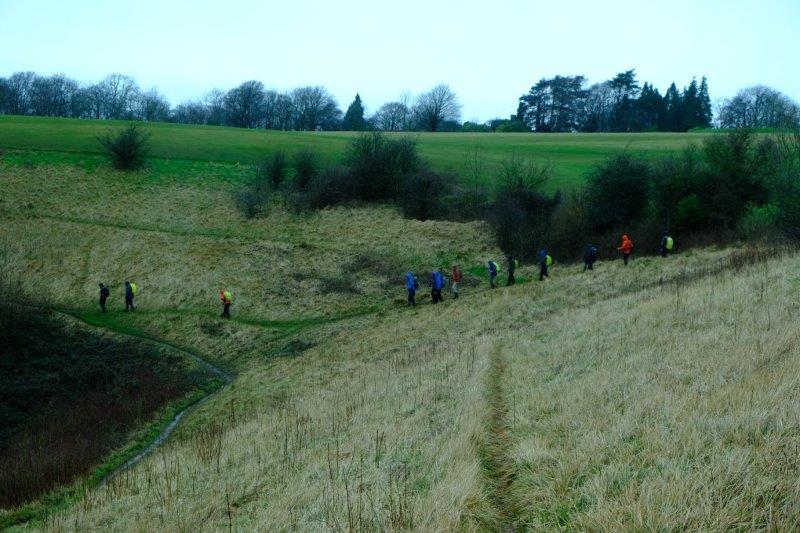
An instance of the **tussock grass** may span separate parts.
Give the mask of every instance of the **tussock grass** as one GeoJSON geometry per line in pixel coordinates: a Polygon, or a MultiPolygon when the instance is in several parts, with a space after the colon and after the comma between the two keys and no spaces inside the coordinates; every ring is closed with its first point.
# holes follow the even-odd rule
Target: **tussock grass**
{"type": "MultiPolygon", "coordinates": [[[[800,258],[794,250],[753,248],[693,250],[667,258],[635,258],[628,267],[604,257],[590,273],[570,265],[553,265],[550,280],[488,291],[485,282],[464,289],[460,300],[408,309],[393,302],[403,296],[402,286],[387,285],[386,269],[413,268],[418,274],[456,262],[478,279],[485,259],[500,257],[483,225],[406,221],[389,209],[329,209],[301,218],[278,207],[258,221],[245,221],[224,198],[238,181],[199,176],[186,183],[154,177],[118,184],[115,198],[132,202],[98,202],[115,176],[75,164],[19,166],[0,162],[2,233],[18,237],[17,263],[26,273],[25,284],[106,327],[155,336],[197,352],[238,374],[234,383],[194,411],[166,444],[141,464],[32,527],[51,530],[158,530],[219,529],[256,530],[487,530],[509,526],[531,530],[790,529],[798,527],[798,325],[800,258]],[[140,312],[93,315],[95,277],[114,283],[129,277],[140,284],[140,312]],[[322,293],[320,279],[351,273],[361,293],[322,293]],[[216,293],[221,284],[237,292],[231,321],[219,321],[216,293]]],[[[532,277],[531,266],[522,266],[517,275],[532,277]]]]}

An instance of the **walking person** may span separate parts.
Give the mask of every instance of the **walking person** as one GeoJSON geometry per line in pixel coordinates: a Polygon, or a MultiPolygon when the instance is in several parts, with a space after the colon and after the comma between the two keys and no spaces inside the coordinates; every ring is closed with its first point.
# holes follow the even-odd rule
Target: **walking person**
{"type": "Polygon", "coordinates": [[[584,267],[583,271],[589,270],[593,270],[593,266],[597,259],[598,252],[596,246],[592,244],[587,244],[584,250],[584,267]]]}
{"type": "Polygon", "coordinates": [[[417,279],[411,271],[408,271],[405,275],[405,279],[406,287],[408,295],[407,298],[407,302],[408,306],[415,306],[415,297],[416,291],[419,286],[417,279]]]}
{"type": "Polygon", "coordinates": [[[538,257],[540,269],[539,281],[543,281],[545,277],[549,278],[548,267],[552,264],[552,260],[551,256],[547,253],[546,249],[541,249],[538,253],[538,257]]]}
{"type": "Polygon", "coordinates": [[[230,307],[233,301],[233,298],[231,292],[220,288],[219,296],[223,306],[223,310],[220,318],[225,318],[230,319],[230,307]]]}
{"type": "Polygon", "coordinates": [[[441,291],[445,284],[445,280],[444,276],[439,269],[438,269],[431,274],[430,284],[431,286],[431,295],[432,303],[435,304],[443,300],[441,291]]]}
{"type": "Polygon", "coordinates": [[[499,268],[496,262],[489,260],[487,265],[491,288],[493,289],[497,287],[495,280],[498,274],[499,268]]]}
{"type": "Polygon", "coordinates": [[[660,243],[659,250],[661,257],[667,257],[669,252],[673,249],[674,243],[673,239],[670,235],[668,230],[664,230],[662,233],[662,237],[660,243]]]}
{"type": "Polygon", "coordinates": [[[507,257],[508,268],[508,277],[507,286],[515,285],[515,270],[519,262],[510,253],[507,257]]]}
{"type": "Polygon", "coordinates": [[[452,269],[451,286],[451,290],[453,294],[453,298],[456,299],[459,297],[459,291],[460,285],[462,278],[462,272],[458,265],[454,265],[452,269]]]}
{"type": "Polygon", "coordinates": [[[627,234],[623,234],[622,237],[621,244],[618,249],[623,255],[624,265],[627,266],[633,249],[633,244],[631,240],[627,234]]]}
{"type": "Polygon", "coordinates": [[[124,283],[125,289],[125,311],[135,311],[135,304],[134,300],[136,291],[135,289],[136,285],[131,283],[127,279],[124,283]]]}
{"type": "Polygon", "coordinates": [[[99,304],[101,308],[101,312],[104,313],[106,312],[106,303],[107,299],[110,295],[110,290],[106,285],[101,282],[99,285],[99,304]]]}

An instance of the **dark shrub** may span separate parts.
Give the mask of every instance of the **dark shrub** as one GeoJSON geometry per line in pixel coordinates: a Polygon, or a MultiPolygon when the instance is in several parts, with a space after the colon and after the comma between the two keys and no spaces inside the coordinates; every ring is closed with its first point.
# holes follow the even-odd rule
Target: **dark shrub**
{"type": "Polygon", "coordinates": [[[234,198],[237,209],[247,218],[253,218],[263,213],[268,194],[265,190],[253,184],[251,184],[238,191],[234,194],[234,198]]]}
{"type": "Polygon", "coordinates": [[[707,178],[703,186],[704,191],[696,191],[704,207],[710,214],[710,219],[714,228],[732,229],[753,205],[763,205],[767,199],[767,189],[761,170],[762,165],[769,163],[765,159],[765,153],[754,149],[752,132],[745,130],[734,130],[723,136],[714,136],[704,142],[703,152],[707,166],[707,178]]]}
{"type": "Polygon", "coordinates": [[[489,197],[485,189],[479,188],[464,189],[454,186],[450,188],[450,192],[443,197],[440,202],[441,208],[440,218],[444,218],[455,221],[465,221],[480,220],[486,217],[486,213],[490,204],[489,197]]]}
{"type": "Polygon", "coordinates": [[[146,157],[149,151],[149,135],[140,129],[139,125],[131,124],[116,133],[110,131],[103,137],[97,138],[110,157],[115,168],[122,170],[132,170],[140,168],[144,163],[146,157]]]}
{"type": "Polygon", "coordinates": [[[572,260],[582,258],[584,247],[590,242],[599,248],[602,240],[597,238],[593,233],[586,196],[583,192],[573,191],[566,196],[554,209],[548,242],[552,248],[552,253],[564,260],[572,260]]]}
{"type": "Polygon", "coordinates": [[[439,217],[445,212],[442,203],[442,198],[451,188],[451,179],[447,176],[427,170],[423,170],[408,176],[403,180],[400,193],[399,204],[405,217],[426,220],[439,217]]]}
{"type": "Polygon", "coordinates": [[[703,209],[700,199],[697,194],[693,193],[682,198],[677,204],[673,214],[671,227],[677,231],[687,233],[695,231],[703,226],[708,221],[708,215],[707,211],[703,209]]]}
{"type": "Polygon", "coordinates": [[[273,190],[278,190],[282,185],[285,177],[286,163],[286,159],[285,154],[281,151],[277,151],[270,160],[267,169],[267,173],[268,181],[273,190]]]}
{"type": "Polygon", "coordinates": [[[548,196],[541,191],[552,174],[552,168],[547,165],[540,165],[528,160],[523,160],[512,156],[502,166],[504,181],[497,193],[495,201],[487,210],[487,217],[494,229],[498,244],[503,251],[524,258],[532,258],[535,249],[543,245],[547,240],[553,211],[560,201],[560,195],[548,196]]]}
{"type": "Polygon", "coordinates": [[[359,135],[351,143],[347,157],[347,164],[350,169],[357,199],[369,202],[397,199],[400,195],[404,178],[421,168],[415,140],[407,137],[389,139],[379,132],[372,132],[359,135]]]}
{"type": "MultiPolygon", "coordinates": [[[[702,200],[694,193],[703,189],[707,179],[707,175],[702,154],[694,145],[688,147],[676,155],[671,155],[658,162],[654,168],[653,189],[653,214],[666,227],[676,228],[682,224],[675,225],[675,216],[677,207],[686,197],[695,194],[702,207],[702,200]]],[[[686,230],[685,226],[681,229],[686,230]]]]}
{"type": "Polygon", "coordinates": [[[590,217],[594,228],[600,232],[632,224],[643,217],[648,204],[649,183],[651,176],[651,169],[649,164],[628,154],[622,154],[611,158],[601,165],[589,178],[587,185],[590,217]]]}
{"type": "Polygon", "coordinates": [[[308,191],[312,181],[317,175],[317,166],[315,154],[309,150],[304,149],[295,153],[294,157],[295,179],[295,186],[298,191],[308,191]]]}
{"type": "Polygon", "coordinates": [[[793,132],[781,134],[777,141],[777,149],[776,153],[778,164],[774,177],[771,181],[772,195],[772,203],[774,207],[776,224],[789,237],[796,240],[800,240],[800,131],[793,132]]]}
{"type": "Polygon", "coordinates": [[[354,201],[356,195],[352,175],[347,167],[336,166],[328,168],[314,179],[309,185],[305,192],[298,196],[296,204],[298,208],[319,209],[330,206],[343,204],[354,201]]]}

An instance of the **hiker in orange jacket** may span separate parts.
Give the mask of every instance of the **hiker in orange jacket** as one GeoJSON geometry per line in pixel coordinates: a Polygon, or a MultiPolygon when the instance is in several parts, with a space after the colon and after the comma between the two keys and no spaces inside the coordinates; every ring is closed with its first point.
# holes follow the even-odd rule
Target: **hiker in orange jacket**
{"type": "Polygon", "coordinates": [[[633,249],[633,244],[627,233],[622,236],[621,246],[618,247],[618,250],[622,252],[623,255],[624,265],[627,266],[633,249]]]}
{"type": "Polygon", "coordinates": [[[454,265],[452,269],[451,284],[451,290],[453,294],[454,299],[457,299],[459,297],[459,293],[460,283],[462,279],[462,272],[458,265],[454,265]]]}

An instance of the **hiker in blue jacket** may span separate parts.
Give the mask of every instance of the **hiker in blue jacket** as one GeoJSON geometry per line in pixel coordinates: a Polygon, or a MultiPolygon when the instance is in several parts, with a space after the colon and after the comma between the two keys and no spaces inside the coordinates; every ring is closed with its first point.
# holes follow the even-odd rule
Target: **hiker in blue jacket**
{"type": "Polygon", "coordinates": [[[487,263],[488,272],[490,280],[490,284],[491,288],[496,288],[495,279],[498,274],[498,267],[497,263],[490,259],[487,263]]]}
{"type": "Polygon", "coordinates": [[[417,280],[413,273],[410,271],[405,274],[405,278],[406,288],[408,292],[408,306],[415,306],[415,295],[419,285],[417,280]]]}
{"type": "Polygon", "coordinates": [[[438,269],[431,274],[431,293],[432,303],[436,304],[441,301],[443,301],[442,292],[441,292],[445,285],[446,284],[444,276],[441,271],[438,269]]]}
{"type": "Polygon", "coordinates": [[[549,263],[553,261],[552,260],[545,249],[541,249],[538,253],[538,257],[540,269],[540,276],[539,278],[541,282],[545,277],[549,277],[548,270],[549,263]]]}

